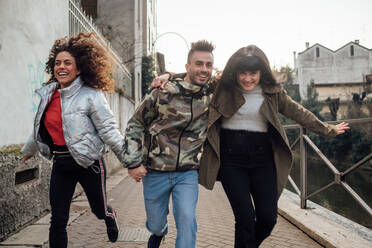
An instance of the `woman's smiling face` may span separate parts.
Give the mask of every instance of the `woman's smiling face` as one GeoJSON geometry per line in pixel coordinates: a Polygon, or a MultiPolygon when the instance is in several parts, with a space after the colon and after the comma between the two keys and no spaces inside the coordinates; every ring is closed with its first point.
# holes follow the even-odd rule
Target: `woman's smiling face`
{"type": "Polygon", "coordinates": [[[80,73],[80,72],[77,68],[76,61],[74,57],[68,52],[67,51],[63,51],[59,53],[58,53],[55,60],[54,67],[54,75],[61,87],[61,88],[65,88],[69,86],[76,78],[80,73]]]}
{"type": "Polygon", "coordinates": [[[261,76],[261,72],[257,70],[258,71],[251,71],[239,72],[237,76],[237,81],[240,86],[241,86],[243,90],[250,91],[254,89],[259,83],[261,76]]]}

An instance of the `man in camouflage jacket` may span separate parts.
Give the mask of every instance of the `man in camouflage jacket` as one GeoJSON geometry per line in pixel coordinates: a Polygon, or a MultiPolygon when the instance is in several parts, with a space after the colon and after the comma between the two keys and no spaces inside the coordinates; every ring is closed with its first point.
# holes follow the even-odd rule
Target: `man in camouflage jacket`
{"type": "Polygon", "coordinates": [[[170,195],[172,194],[173,204],[173,211],[177,228],[176,248],[195,248],[197,227],[196,220],[196,204],[198,196],[198,178],[199,160],[201,153],[201,148],[206,138],[208,115],[208,108],[211,98],[211,91],[208,84],[213,68],[213,45],[205,41],[199,41],[192,44],[192,48],[189,52],[186,68],[187,73],[185,79],[176,79],[168,83],[163,91],[161,88],[153,89],[144,99],[128,123],[125,139],[126,150],[124,161],[130,175],[137,181],[143,180],[145,205],[147,217],[146,226],[152,234],[148,242],[148,247],[159,247],[161,240],[168,231],[167,216],[169,211],[168,207],[170,195]]]}

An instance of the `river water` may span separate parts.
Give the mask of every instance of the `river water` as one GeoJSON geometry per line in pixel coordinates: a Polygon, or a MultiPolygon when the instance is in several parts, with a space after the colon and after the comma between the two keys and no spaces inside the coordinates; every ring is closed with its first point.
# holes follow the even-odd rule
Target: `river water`
{"type": "MultiPolygon", "coordinates": [[[[353,197],[340,185],[336,184],[312,197],[310,200],[328,209],[371,229],[372,229],[372,216],[369,215],[365,209],[361,207],[353,197]]],[[[334,174],[328,167],[311,149],[307,149],[308,155],[308,195],[315,191],[328,184],[334,180],[334,174]]],[[[362,199],[372,208],[372,162],[367,162],[356,170],[346,176],[345,180],[362,199]]],[[[291,177],[299,188],[300,183],[299,180],[300,174],[299,157],[299,153],[295,153],[295,161],[291,173],[291,177]]],[[[344,171],[352,165],[352,162],[348,163],[344,161],[337,162],[337,161],[332,161],[337,169],[341,172],[344,171]]],[[[287,189],[294,191],[288,182],[287,189]]]]}

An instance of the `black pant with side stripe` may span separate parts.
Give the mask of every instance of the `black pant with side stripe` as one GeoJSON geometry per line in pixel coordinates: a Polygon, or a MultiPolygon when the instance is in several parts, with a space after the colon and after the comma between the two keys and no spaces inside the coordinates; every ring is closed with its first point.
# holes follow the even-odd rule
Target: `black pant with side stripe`
{"type": "Polygon", "coordinates": [[[93,165],[88,168],[84,168],[76,163],[74,159],[68,154],[62,154],[54,158],[50,184],[51,226],[50,224],[49,242],[51,248],[66,248],[68,243],[66,228],[68,223],[70,206],[77,182],[81,184],[88,199],[92,212],[96,215],[98,219],[112,218],[112,211],[111,207],[107,206],[106,191],[106,169],[102,159],[95,161],[93,165]]]}

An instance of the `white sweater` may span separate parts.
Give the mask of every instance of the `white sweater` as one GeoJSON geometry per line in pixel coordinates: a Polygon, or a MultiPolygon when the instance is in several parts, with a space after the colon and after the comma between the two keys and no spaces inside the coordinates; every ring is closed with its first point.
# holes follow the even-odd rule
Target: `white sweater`
{"type": "Polygon", "coordinates": [[[245,99],[245,104],[241,106],[235,114],[230,118],[226,118],[222,117],[222,128],[234,130],[243,130],[255,132],[267,132],[268,126],[267,120],[264,117],[259,111],[260,108],[264,100],[264,97],[262,93],[262,89],[260,85],[257,85],[253,90],[249,91],[244,91],[242,88],[241,90],[245,99]]]}

